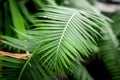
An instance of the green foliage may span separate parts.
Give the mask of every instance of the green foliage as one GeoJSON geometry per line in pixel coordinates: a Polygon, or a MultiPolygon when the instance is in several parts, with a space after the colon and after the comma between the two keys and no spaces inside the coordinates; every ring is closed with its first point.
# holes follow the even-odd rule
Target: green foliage
{"type": "MultiPolygon", "coordinates": [[[[16,29],[22,32],[25,32],[25,28],[23,19],[19,11],[17,4],[15,0],[9,0],[11,13],[13,22],[13,24],[15,28],[16,29]]],[[[25,39],[23,37],[18,34],[18,37],[21,39],[25,39]]]]}
{"type": "MultiPolygon", "coordinates": [[[[2,66],[2,69],[0,69],[0,80],[52,80],[50,79],[56,80],[60,80],[59,75],[65,77],[63,78],[69,79],[69,75],[70,75],[76,80],[94,80],[94,79],[89,72],[83,63],[87,64],[87,63],[84,57],[90,58],[89,57],[94,53],[98,54],[100,51],[101,58],[103,61],[110,75],[112,80],[119,80],[120,78],[120,69],[119,56],[120,58],[119,49],[119,43],[108,22],[111,21],[106,17],[104,16],[97,10],[92,6],[85,0],[31,0],[33,1],[27,0],[8,0],[4,1],[0,0],[1,3],[4,3],[1,6],[5,8],[4,9],[3,11],[0,6],[0,9],[0,27],[2,34],[6,34],[4,35],[0,35],[0,39],[2,39],[4,43],[15,48],[14,50],[16,51],[16,49],[21,50],[25,52],[30,52],[28,53],[32,54],[26,61],[24,60],[20,60],[9,57],[1,56],[0,57],[1,63],[0,61],[0,66],[2,66]],[[5,14],[4,18],[2,15],[5,13],[5,14]],[[16,34],[18,37],[14,38],[16,34]],[[10,26],[14,26],[11,29],[10,26]],[[13,34],[13,31],[17,33],[13,34]],[[60,5],[65,5],[63,6],[58,6],[60,5]],[[2,27],[1,26],[5,26],[4,28],[2,27]],[[10,6],[10,8],[6,7],[10,6]],[[68,3],[64,2],[67,1],[68,3]],[[32,9],[31,7],[32,4],[32,9]],[[69,6],[67,7],[64,6],[69,6]],[[95,49],[97,48],[98,50],[95,49]]],[[[120,20],[114,15],[113,19],[116,23],[113,24],[114,28],[112,29],[116,32],[117,36],[119,35],[119,24],[115,24],[120,20]]]]}
{"type": "Polygon", "coordinates": [[[1,71],[0,69],[0,74],[2,74],[0,78],[0,80],[14,80],[18,77],[18,73],[19,74],[21,69],[23,66],[25,62],[24,60],[20,60],[8,57],[2,56],[0,56],[0,60],[3,60],[0,62],[0,66],[4,67],[1,71]],[[5,68],[5,69],[4,70],[4,68],[5,68]]]}
{"type": "Polygon", "coordinates": [[[98,0],[87,0],[91,5],[95,5],[97,1],[98,0]]]}
{"type": "MultiPolygon", "coordinates": [[[[99,27],[98,24],[100,25],[103,26],[103,24],[101,24],[96,20],[102,17],[100,17],[90,12],[86,12],[81,10],[71,9],[63,7],[50,7],[43,9],[46,11],[35,14],[36,17],[40,18],[42,17],[46,19],[42,20],[37,20],[35,25],[32,25],[37,27],[34,29],[35,33],[38,32],[37,34],[40,34],[38,45],[39,44],[43,45],[39,47],[38,52],[39,53],[41,53],[42,57],[39,59],[43,61],[43,64],[48,64],[48,66],[52,66],[51,67],[59,72],[65,73],[64,72],[64,67],[67,68],[68,68],[69,65],[72,65],[70,61],[71,60],[75,61],[74,60],[74,57],[81,57],[81,55],[88,56],[92,50],[93,46],[97,45],[96,44],[95,38],[99,38],[96,36],[101,36],[98,32],[97,30],[101,31],[103,27],[99,27]],[[79,51],[81,54],[80,56],[79,51]],[[97,24],[96,24],[97,22],[99,23],[97,24]],[[92,34],[91,32],[92,30],[92,34]],[[47,59],[45,59],[46,57],[47,59]],[[46,23],[48,24],[45,24],[46,23]],[[94,27],[91,27],[92,26],[94,27]],[[46,43],[48,44],[45,44],[46,43]],[[47,57],[48,55],[48,58],[47,57]],[[59,66],[60,65],[62,66],[59,66]]],[[[34,32],[31,33],[34,34],[34,32]]],[[[104,23],[104,20],[103,21],[104,23]]]]}
{"type": "Polygon", "coordinates": [[[120,22],[119,24],[120,20],[119,17],[120,19],[120,10],[119,10],[113,14],[112,19],[114,22],[112,25],[112,28],[114,32],[117,36],[119,39],[120,42],[120,22]]]}
{"type": "Polygon", "coordinates": [[[66,0],[67,3],[63,3],[66,5],[70,7],[73,7],[81,10],[85,10],[92,11],[96,13],[99,13],[98,9],[97,11],[93,6],[91,6],[87,0],[66,0]],[[80,3],[81,3],[81,4],[80,5],[80,3]]]}
{"type": "Polygon", "coordinates": [[[120,78],[119,74],[120,76],[120,64],[119,60],[120,60],[119,58],[120,56],[118,52],[118,48],[119,44],[117,39],[110,27],[106,27],[105,29],[106,33],[104,33],[104,38],[105,39],[101,40],[100,45],[100,51],[102,54],[102,58],[105,64],[105,65],[111,76],[112,80],[119,80],[120,78]]]}

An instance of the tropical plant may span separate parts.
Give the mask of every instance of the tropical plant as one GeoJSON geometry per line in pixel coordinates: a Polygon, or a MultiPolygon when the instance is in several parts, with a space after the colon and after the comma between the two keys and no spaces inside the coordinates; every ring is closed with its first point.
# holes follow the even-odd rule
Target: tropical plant
{"type": "MultiPolygon", "coordinates": [[[[112,31],[109,24],[110,20],[106,17],[104,16],[97,10],[84,0],[73,0],[67,1],[70,3],[68,4],[64,3],[64,0],[58,1],[60,0],[35,0],[31,1],[27,0],[19,0],[21,1],[11,0],[7,1],[0,0],[2,4],[3,2],[7,7],[9,3],[10,8],[11,9],[9,9],[4,6],[5,10],[0,10],[1,15],[1,17],[3,13],[2,11],[6,14],[5,19],[6,23],[2,24],[2,22],[0,25],[2,25],[6,27],[4,28],[0,26],[2,29],[0,30],[5,30],[10,29],[11,31],[8,31],[12,34],[4,34],[8,32],[6,32],[0,31],[3,33],[0,36],[1,41],[3,46],[5,45],[9,45],[7,48],[15,47],[13,52],[22,52],[31,54],[27,60],[21,60],[6,56],[0,56],[0,66],[2,66],[2,69],[0,69],[0,80],[49,80],[53,79],[54,80],[69,79],[69,75],[74,78],[72,79],[79,80],[94,80],[94,78],[89,72],[85,64],[87,64],[86,58],[88,58],[95,53],[100,53],[101,58],[103,61],[110,75],[112,80],[119,80],[120,70],[119,55],[118,51],[119,51],[118,47],[119,42],[118,42],[116,37],[112,31]],[[30,4],[35,6],[34,7],[35,12],[31,10],[30,4]],[[7,19],[9,14],[9,12],[8,14],[9,10],[11,15],[8,21],[7,19]],[[82,3],[84,4],[79,5],[78,2],[82,3]],[[7,28],[10,24],[11,28],[7,28]],[[14,36],[11,32],[14,31],[14,36]],[[65,5],[63,6],[58,6],[60,5],[65,5]],[[29,6],[25,6],[28,5],[29,3],[29,6]],[[30,2],[35,2],[33,3],[30,2]],[[49,5],[46,4],[51,4],[49,5]],[[5,24],[8,23],[7,25],[5,24]]],[[[11,50],[8,49],[10,52],[11,50]]],[[[5,48],[6,49],[4,46],[3,49],[5,48]]]]}
{"type": "Polygon", "coordinates": [[[120,29],[119,31],[120,27],[119,29],[120,26],[120,22],[119,24],[120,18],[119,20],[120,16],[120,10],[116,11],[112,16],[112,20],[115,22],[112,24],[112,28],[114,32],[117,36],[119,39],[120,41],[120,36],[119,38],[120,34],[120,29]]]}

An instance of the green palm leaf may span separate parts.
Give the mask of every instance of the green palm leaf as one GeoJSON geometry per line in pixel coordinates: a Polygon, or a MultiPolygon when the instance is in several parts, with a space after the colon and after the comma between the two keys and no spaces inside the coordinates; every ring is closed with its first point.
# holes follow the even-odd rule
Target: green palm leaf
{"type": "Polygon", "coordinates": [[[54,80],[58,80],[58,77],[57,79],[56,75],[52,70],[48,69],[46,70],[43,65],[42,67],[41,64],[42,66],[41,62],[38,61],[39,56],[34,56],[34,55],[30,57],[26,62],[20,72],[18,78],[18,80],[27,80],[25,79],[34,80],[50,80],[50,78],[54,80]]]}
{"type": "Polygon", "coordinates": [[[75,79],[76,80],[94,80],[85,67],[85,66],[78,61],[77,61],[75,62],[74,63],[75,67],[76,66],[75,70],[73,67],[73,72],[74,70],[73,75],[73,76],[75,79]]]}
{"type": "MultiPolygon", "coordinates": [[[[17,39],[12,37],[6,36],[1,35],[0,38],[6,41],[4,43],[11,46],[12,47],[16,49],[17,47],[17,49],[26,51],[33,52],[37,45],[33,43],[35,43],[36,42],[32,41],[31,37],[32,38],[34,37],[30,36],[27,35],[26,39],[29,37],[29,40],[24,40],[17,39]]],[[[24,35],[24,37],[25,37],[25,36],[24,35]]]]}
{"type": "Polygon", "coordinates": [[[18,73],[19,74],[21,69],[23,66],[25,62],[24,60],[20,60],[8,57],[2,56],[0,56],[0,60],[3,60],[1,61],[0,62],[0,67],[1,65],[3,69],[0,70],[0,75],[1,73],[0,80],[14,80],[18,77],[18,73]]]}
{"type": "MultiPolygon", "coordinates": [[[[100,31],[103,31],[104,26],[107,25],[108,25],[105,19],[102,15],[94,13],[90,11],[79,10],[70,8],[62,7],[53,7],[47,6],[49,7],[43,8],[42,12],[34,14],[35,18],[37,18],[34,22],[35,24],[31,27],[36,27],[32,30],[28,30],[26,35],[18,31],[17,32],[21,35],[27,38],[26,42],[22,42],[22,40],[20,40],[4,36],[0,37],[8,41],[8,44],[15,47],[19,48],[23,50],[32,51],[28,49],[35,49],[32,47],[36,46],[38,46],[37,47],[32,54],[32,55],[25,63],[21,69],[20,73],[19,71],[18,79],[21,80],[27,80],[25,79],[33,80],[37,80],[42,79],[47,76],[48,77],[44,79],[46,80],[51,78],[51,77],[56,80],[57,80],[55,73],[62,73],[64,76],[66,72],[65,71],[67,70],[73,73],[74,73],[74,69],[77,69],[78,65],[79,64],[75,65],[74,62],[76,62],[76,58],[80,60],[81,61],[83,61],[82,55],[83,56],[89,57],[90,53],[94,50],[93,47],[96,46],[97,46],[97,39],[99,39],[99,37],[102,37],[100,33],[100,31]],[[37,78],[35,77],[36,75],[40,77],[37,78]],[[32,37],[27,36],[27,35],[31,35],[32,37]],[[35,45],[32,44],[34,43],[35,45]],[[29,76],[28,74],[29,72],[29,76]]],[[[79,69],[79,71],[85,71],[83,76],[81,72],[81,80],[87,79],[88,80],[92,80],[92,78],[84,67],[80,62],[79,67],[80,65],[82,69],[79,69]]],[[[78,78],[79,80],[79,75],[78,78]]]]}
{"type": "Polygon", "coordinates": [[[117,36],[117,38],[118,36],[120,41],[120,29],[119,31],[120,27],[120,22],[119,24],[120,20],[119,17],[120,19],[120,10],[119,10],[113,14],[112,19],[114,22],[112,25],[112,28],[115,33],[117,36]]]}
{"type": "Polygon", "coordinates": [[[94,8],[90,3],[92,3],[96,1],[94,0],[90,0],[92,1],[86,0],[66,0],[66,2],[69,2],[64,4],[71,7],[77,8],[81,10],[94,11],[92,12],[98,13],[99,11],[94,8]],[[83,4],[80,4],[81,3],[83,4]],[[88,7],[89,7],[89,8],[88,9],[88,7]]]}
{"type": "Polygon", "coordinates": [[[105,22],[101,17],[93,13],[81,10],[72,9],[63,7],[49,7],[44,9],[45,12],[41,12],[34,15],[38,18],[45,18],[42,20],[35,20],[36,24],[32,26],[36,26],[33,33],[31,34],[37,34],[39,33],[40,35],[38,44],[41,44],[36,53],[42,55],[40,59],[39,58],[40,62],[42,59],[43,63],[44,64],[48,64],[48,66],[58,71],[59,72],[64,72],[63,68],[65,68],[67,69],[69,65],[72,65],[71,60],[75,61],[74,57],[81,57],[81,55],[88,56],[92,50],[92,47],[96,45],[96,43],[95,38],[96,40],[98,36],[101,36],[99,32],[97,30],[101,31],[103,25],[105,22]],[[100,25],[101,27],[99,27],[100,25]]]}
{"type": "Polygon", "coordinates": [[[120,58],[120,54],[118,52],[118,48],[119,44],[117,39],[113,32],[112,31],[110,27],[106,27],[105,29],[106,33],[102,34],[104,35],[104,39],[100,42],[100,50],[102,54],[102,58],[109,73],[110,73],[112,80],[120,80],[120,75],[119,77],[120,73],[120,64],[119,60],[120,62],[119,56],[120,58]]]}
{"type": "MultiPolygon", "coordinates": [[[[16,29],[22,32],[25,32],[26,31],[24,23],[23,17],[22,17],[18,7],[17,4],[16,0],[9,0],[10,7],[12,18],[13,24],[16,29]]],[[[18,36],[17,34],[18,38],[23,39],[25,38],[23,37],[18,34],[18,36]]]]}

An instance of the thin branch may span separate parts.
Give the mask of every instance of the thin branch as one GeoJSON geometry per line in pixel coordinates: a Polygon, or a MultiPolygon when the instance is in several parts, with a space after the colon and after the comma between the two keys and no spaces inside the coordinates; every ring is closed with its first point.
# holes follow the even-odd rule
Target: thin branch
{"type": "Polygon", "coordinates": [[[7,41],[0,39],[1,44],[2,43],[5,43],[6,45],[7,41]]]}
{"type": "Polygon", "coordinates": [[[15,54],[11,53],[2,51],[0,51],[0,56],[7,56],[19,59],[22,59],[27,60],[30,55],[31,57],[31,54],[26,54],[14,53],[15,54]]]}

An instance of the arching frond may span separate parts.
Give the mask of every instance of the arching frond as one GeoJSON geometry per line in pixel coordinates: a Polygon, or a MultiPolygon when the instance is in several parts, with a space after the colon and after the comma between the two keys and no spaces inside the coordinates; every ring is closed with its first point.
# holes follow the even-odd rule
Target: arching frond
{"type": "Polygon", "coordinates": [[[119,44],[117,39],[113,32],[112,31],[110,27],[106,27],[105,29],[106,33],[102,34],[104,35],[103,39],[100,43],[100,50],[102,54],[102,59],[104,62],[107,69],[111,76],[112,80],[120,80],[120,75],[119,77],[120,73],[120,64],[119,60],[120,62],[119,56],[120,58],[120,54],[118,52],[118,48],[119,44]]]}
{"type": "MultiPolygon", "coordinates": [[[[81,61],[83,60],[82,56],[90,57],[89,56],[92,51],[93,51],[93,47],[98,45],[97,44],[96,40],[99,38],[103,36],[100,33],[101,31],[104,32],[103,29],[105,25],[108,25],[105,19],[102,15],[94,13],[90,11],[73,9],[74,8],[58,7],[53,7],[47,6],[49,7],[43,8],[42,12],[38,13],[33,16],[38,19],[34,20],[35,24],[31,27],[36,27],[32,30],[30,30],[29,29],[28,34],[32,36],[32,38],[28,38],[27,42],[25,42],[26,45],[18,44],[20,43],[24,43],[20,40],[17,40],[12,38],[3,36],[2,38],[10,42],[8,44],[21,49],[31,51],[28,49],[34,49],[31,43],[34,42],[34,45],[35,43],[37,47],[32,54],[32,55],[25,63],[21,69],[19,76],[18,74],[18,79],[27,80],[25,79],[34,80],[38,80],[38,78],[40,78],[51,75],[54,79],[58,79],[54,76],[53,70],[56,73],[61,73],[64,75],[65,75],[65,71],[68,70],[72,72],[75,72],[70,70],[72,69],[70,68],[77,68],[77,66],[75,66],[74,62],[76,62],[76,58],[80,60],[81,61]],[[37,75],[41,75],[37,78],[35,76],[37,75]],[[42,74],[42,70],[43,72],[45,74],[42,74]],[[27,77],[23,76],[26,75],[27,77]],[[29,76],[28,74],[29,71],[29,76]],[[30,44],[30,48],[29,46],[30,44]],[[47,70],[47,74],[46,72],[47,70]]],[[[90,75],[84,67],[85,66],[80,67],[83,69],[85,75],[80,74],[82,80],[85,78],[88,80],[92,80],[91,76],[90,75]]],[[[23,35],[22,33],[19,34],[23,35]]],[[[26,37],[28,37],[27,34],[26,37]]],[[[49,79],[49,77],[46,78],[49,79]]]]}
{"type": "Polygon", "coordinates": [[[86,56],[88,56],[92,50],[92,47],[97,44],[96,43],[95,39],[97,39],[97,37],[101,36],[99,32],[96,30],[102,31],[102,27],[104,26],[104,23],[106,23],[104,19],[101,18],[104,18],[88,11],[78,10],[69,8],[61,7],[49,7],[44,9],[45,12],[42,12],[35,14],[36,17],[41,19],[35,21],[36,23],[34,26],[36,27],[32,33],[30,34],[36,34],[36,33],[40,35],[38,44],[42,44],[41,45],[36,52],[38,54],[42,55],[39,60],[44,62],[43,63],[43,64],[47,64],[50,67],[60,72],[64,72],[63,68],[65,67],[66,69],[73,64],[69,61],[71,60],[75,61],[74,57],[81,57],[81,55],[86,56]]]}
{"type": "MultiPolygon", "coordinates": [[[[37,45],[33,43],[35,42],[33,41],[32,40],[33,37],[29,38],[28,40],[23,40],[17,39],[12,37],[6,36],[1,35],[0,38],[3,39],[2,43],[9,45],[14,48],[21,50],[32,52],[33,52],[37,45]],[[4,40],[5,40],[5,41],[4,42],[4,40]]],[[[28,34],[26,38],[27,39],[29,37],[28,34]]],[[[24,35],[24,37],[25,37],[25,36],[24,35]]]]}
{"type": "Polygon", "coordinates": [[[94,8],[91,4],[95,3],[95,0],[66,0],[67,3],[65,3],[65,5],[72,7],[82,10],[92,11],[92,12],[95,12],[96,14],[100,12],[94,8]],[[82,3],[81,5],[80,3],[82,3]],[[90,4],[90,3],[92,3],[90,4]],[[89,7],[89,8],[88,8],[89,7]]]}
{"type": "Polygon", "coordinates": [[[119,31],[120,27],[119,29],[120,25],[120,22],[119,24],[120,20],[119,17],[120,19],[120,12],[119,11],[115,13],[112,17],[112,18],[114,22],[112,26],[112,27],[114,31],[117,35],[120,34],[120,29],[119,31]]]}
{"type": "Polygon", "coordinates": [[[112,28],[114,32],[117,36],[120,42],[120,22],[119,24],[120,20],[120,10],[119,10],[113,14],[112,19],[114,22],[112,25],[112,28]]]}

